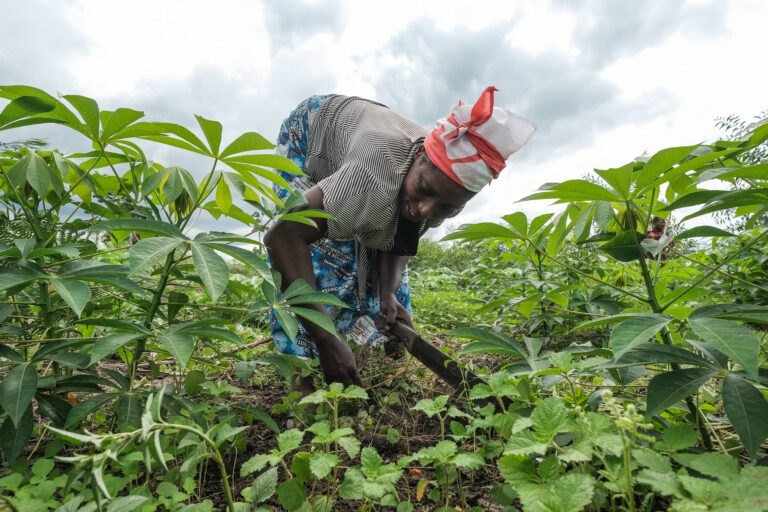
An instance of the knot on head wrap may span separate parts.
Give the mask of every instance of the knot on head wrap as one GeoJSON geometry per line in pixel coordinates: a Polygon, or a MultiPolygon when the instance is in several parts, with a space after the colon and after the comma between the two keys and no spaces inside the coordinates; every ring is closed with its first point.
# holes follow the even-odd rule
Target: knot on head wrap
{"type": "Polygon", "coordinates": [[[448,117],[438,121],[435,127],[426,137],[424,145],[428,155],[434,164],[456,183],[469,191],[477,192],[497,177],[506,164],[506,159],[521,148],[529,139],[536,128],[531,122],[507,110],[494,106],[494,93],[497,89],[491,86],[486,88],[474,105],[464,105],[460,101],[448,117]]]}

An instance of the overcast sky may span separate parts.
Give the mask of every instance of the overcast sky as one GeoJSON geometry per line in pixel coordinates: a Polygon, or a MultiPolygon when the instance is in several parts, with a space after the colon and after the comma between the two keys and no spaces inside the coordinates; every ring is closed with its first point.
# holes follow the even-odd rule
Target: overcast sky
{"type": "MultiPolygon", "coordinates": [[[[472,201],[463,214],[445,224],[450,228],[468,222],[491,220],[520,209],[531,215],[549,210],[545,202],[514,203],[544,183],[580,177],[594,168],[616,167],[647,151],[710,140],[719,135],[713,119],[733,113],[749,118],[768,108],[762,59],[768,4],[761,0],[608,0],[492,1],[234,0],[210,1],[184,0],[80,1],[0,0],[3,24],[0,34],[0,83],[33,85],[52,93],[79,94],[95,98],[103,109],[127,107],[145,111],[147,120],[174,121],[194,129],[194,113],[223,122],[226,139],[253,130],[274,141],[282,118],[300,101],[311,94],[335,93],[372,97],[428,129],[458,101],[473,102],[487,85],[497,86],[496,103],[531,119],[539,128],[528,145],[510,159],[502,175],[472,201]]],[[[167,165],[182,163],[198,177],[209,170],[190,157],[170,149],[156,151],[153,158],[167,165]]],[[[43,132],[53,146],[71,151],[89,149],[80,140],[58,129],[43,132]]],[[[37,130],[0,133],[0,142],[42,133],[37,130]]]]}

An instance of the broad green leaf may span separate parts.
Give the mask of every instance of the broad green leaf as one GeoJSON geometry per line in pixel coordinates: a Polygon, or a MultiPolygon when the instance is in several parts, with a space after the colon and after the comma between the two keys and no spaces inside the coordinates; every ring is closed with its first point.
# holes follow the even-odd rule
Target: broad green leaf
{"type": "Polygon", "coordinates": [[[724,409],[734,428],[743,442],[745,449],[750,456],[754,457],[763,441],[768,437],[768,402],[757,388],[743,379],[733,374],[727,374],[724,379],[722,392],[724,409]]]}
{"type": "Polygon", "coordinates": [[[251,499],[254,504],[258,504],[266,500],[272,496],[277,488],[278,476],[277,467],[273,467],[260,475],[254,481],[251,488],[251,499]]]}
{"type": "Polygon", "coordinates": [[[580,512],[591,502],[594,489],[594,478],[588,475],[574,471],[545,485],[527,484],[521,484],[516,487],[523,509],[527,512],[580,512]]]}
{"type": "Polygon", "coordinates": [[[542,401],[536,408],[531,415],[531,419],[534,430],[546,436],[551,440],[557,434],[563,431],[567,430],[569,423],[567,411],[562,401],[555,397],[551,397],[542,401]]]}
{"type": "Polygon", "coordinates": [[[163,194],[168,204],[172,203],[180,196],[183,191],[182,179],[178,167],[172,167],[167,170],[169,171],[163,185],[163,194]]]}
{"type": "Polygon", "coordinates": [[[192,243],[191,250],[194,265],[197,273],[214,303],[227,287],[229,279],[229,269],[225,261],[214,250],[207,246],[202,244],[192,243]]]}
{"type": "Polygon", "coordinates": [[[139,509],[149,498],[144,496],[136,495],[130,495],[116,498],[110,502],[105,512],[133,512],[139,509]]]}
{"type": "Polygon", "coordinates": [[[278,436],[278,447],[281,454],[286,454],[298,448],[303,440],[304,432],[297,429],[291,429],[282,432],[278,436]]]}
{"type": "Polygon", "coordinates": [[[639,243],[646,238],[645,235],[631,231],[624,231],[599,247],[599,249],[605,252],[618,261],[626,262],[635,260],[643,256],[643,254],[639,243]]]}
{"type": "Polygon", "coordinates": [[[126,393],[122,393],[120,397],[116,402],[115,407],[117,413],[118,425],[119,430],[123,432],[131,430],[140,426],[143,409],[138,396],[131,392],[126,393]]]}
{"type": "Polygon", "coordinates": [[[699,337],[724,354],[741,365],[747,373],[755,379],[758,375],[758,368],[760,344],[760,340],[754,331],[735,322],[709,317],[689,318],[688,322],[699,337]]]}
{"type": "Polygon", "coordinates": [[[467,328],[461,328],[452,330],[446,333],[455,336],[475,340],[475,342],[468,345],[462,349],[461,354],[475,353],[477,352],[507,354],[514,355],[524,358],[526,357],[526,353],[522,346],[516,341],[501,333],[496,333],[485,329],[471,327],[467,328]]]}
{"type": "Polygon", "coordinates": [[[16,271],[10,272],[0,273],[0,291],[25,283],[36,280],[42,276],[28,272],[16,271]]]}
{"type": "Polygon", "coordinates": [[[196,118],[210,147],[213,156],[218,157],[220,147],[222,132],[222,124],[216,121],[208,120],[199,115],[195,115],[196,118]]]}
{"type": "Polygon", "coordinates": [[[179,238],[158,237],[141,240],[130,249],[130,257],[131,273],[136,274],[160,262],[166,258],[169,253],[185,242],[179,238]]]}
{"type": "Polygon", "coordinates": [[[120,135],[119,132],[128,126],[144,116],[143,112],[134,110],[127,108],[119,108],[108,116],[103,124],[103,129],[100,138],[103,142],[111,139],[116,135],[120,135]]]}
{"type": "Polygon", "coordinates": [[[300,479],[292,478],[284,481],[278,488],[278,501],[286,510],[291,511],[296,510],[306,502],[308,491],[300,479]]]}
{"type": "Polygon", "coordinates": [[[574,222],[571,229],[574,235],[574,239],[577,243],[585,241],[590,236],[592,223],[595,210],[596,202],[591,202],[587,208],[582,211],[574,222]]]}
{"type": "Polygon", "coordinates": [[[0,384],[0,405],[12,420],[14,427],[19,428],[19,424],[23,416],[27,410],[37,389],[38,383],[38,378],[37,371],[34,364],[29,363],[25,363],[13,367],[5,376],[0,384]]]}
{"type": "Polygon", "coordinates": [[[696,445],[698,441],[698,437],[695,431],[690,426],[684,426],[672,425],[667,427],[666,427],[662,433],[662,441],[664,445],[663,449],[669,451],[678,451],[687,449],[696,445]]]}
{"type": "Polygon", "coordinates": [[[177,227],[172,224],[149,219],[129,218],[114,219],[107,220],[92,227],[89,231],[115,231],[119,230],[134,231],[141,233],[149,233],[157,235],[164,235],[175,238],[186,239],[183,233],[177,227]]]}
{"type": "Polygon", "coordinates": [[[675,461],[685,466],[693,469],[703,474],[717,478],[728,477],[738,477],[739,471],[739,462],[734,458],[728,455],[721,453],[716,453],[706,452],[701,454],[685,453],[681,453],[673,455],[675,461]]]}
{"type": "Polygon", "coordinates": [[[81,421],[94,411],[106,403],[114,399],[119,395],[111,393],[103,393],[88,398],[79,402],[71,409],[67,416],[64,428],[70,429],[76,427],[78,427],[81,421]]]}
{"type": "MultiPolygon", "coordinates": [[[[255,132],[246,132],[239,136],[222,151],[219,156],[222,159],[228,156],[249,151],[266,150],[273,149],[274,145],[259,134],[255,132]]],[[[259,163],[256,165],[267,165],[269,164],[259,163]]]]}
{"type": "Polygon", "coordinates": [[[81,116],[93,140],[98,139],[100,122],[99,115],[99,108],[97,102],[90,98],[78,95],[64,95],[63,98],[67,100],[78,112],[81,116]]]}
{"type": "Polygon", "coordinates": [[[220,179],[217,185],[216,190],[216,203],[217,205],[223,213],[228,214],[231,208],[232,204],[232,196],[230,191],[230,187],[228,183],[226,183],[224,179],[220,179]]]}
{"type": "Polygon", "coordinates": [[[677,240],[699,237],[731,237],[736,235],[734,234],[716,227],[708,226],[698,226],[684,231],[675,236],[674,239],[677,240]]]}
{"type": "Polygon", "coordinates": [[[21,253],[21,258],[27,258],[30,253],[34,248],[36,244],[36,239],[14,239],[14,245],[18,248],[21,253]]]}
{"type": "Polygon", "coordinates": [[[673,166],[699,146],[700,145],[693,145],[689,146],[675,147],[662,149],[653,155],[645,164],[641,170],[636,180],[636,193],[640,192],[647,185],[653,182],[673,166]]]}
{"type": "Polygon", "coordinates": [[[188,362],[194,350],[195,344],[193,337],[191,335],[182,333],[168,333],[158,336],[158,339],[168,351],[175,359],[177,364],[181,369],[186,368],[188,362]]]}
{"type": "Polygon", "coordinates": [[[51,111],[55,108],[55,104],[42,98],[31,96],[21,96],[12,100],[0,113],[0,127],[23,118],[51,111]]]}
{"type": "Polygon", "coordinates": [[[671,363],[684,364],[696,366],[713,367],[712,363],[690,351],[678,346],[651,343],[638,346],[623,353],[620,362],[608,363],[600,366],[606,368],[614,368],[618,367],[659,363],[671,363]]]}
{"type": "Polygon", "coordinates": [[[631,162],[621,167],[604,170],[595,169],[595,172],[609,185],[613,188],[617,195],[622,200],[628,200],[630,197],[629,191],[632,183],[633,171],[635,166],[635,162],[631,162]]]}
{"type": "Polygon", "coordinates": [[[671,211],[676,209],[706,204],[718,197],[722,196],[727,192],[720,190],[701,190],[689,193],[677,199],[670,204],[662,208],[661,211],[671,211]]]}
{"type": "Polygon", "coordinates": [[[334,322],[325,314],[313,309],[298,307],[289,307],[287,310],[320,327],[329,333],[335,336],[338,336],[334,322]]]}
{"type": "Polygon", "coordinates": [[[89,366],[100,360],[113,354],[118,350],[127,344],[146,336],[143,334],[132,332],[121,333],[111,334],[99,339],[94,343],[89,366]]]}
{"type": "Polygon", "coordinates": [[[360,453],[361,442],[357,439],[353,437],[345,437],[338,440],[338,444],[345,450],[350,458],[353,459],[360,453]]]}
{"type": "Polygon", "coordinates": [[[295,340],[298,333],[299,325],[297,320],[287,311],[278,307],[274,307],[272,311],[274,314],[279,324],[292,341],[295,340]]]}
{"type": "Polygon", "coordinates": [[[528,223],[527,218],[525,214],[521,212],[516,212],[509,215],[504,216],[503,218],[519,236],[522,240],[528,236],[528,223]]]}
{"type": "Polygon", "coordinates": [[[648,342],[650,338],[654,337],[660,330],[671,322],[674,318],[663,315],[649,315],[647,316],[635,317],[625,320],[616,326],[611,333],[610,344],[613,351],[615,360],[619,361],[624,354],[638,345],[648,342]]]}
{"type": "Polygon", "coordinates": [[[574,179],[542,187],[541,191],[526,197],[521,200],[548,199],[557,199],[557,202],[592,201],[620,201],[620,198],[611,191],[601,186],[586,180],[574,179]]]}
{"type": "Polygon", "coordinates": [[[84,308],[87,304],[91,297],[90,289],[87,285],[80,281],[74,279],[60,278],[58,279],[51,279],[51,283],[53,287],[65,303],[80,317],[84,308]]]}
{"type": "Polygon", "coordinates": [[[271,282],[272,277],[270,269],[266,262],[257,254],[253,252],[236,246],[216,243],[206,243],[207,246],[211,248],[224,253],[255,269],[261,278],[271,282]]]}
{"type": "Polygon", "coordinates": [[[716,370],[700,368],[689,368],[676,370],[656,375],[650,382],[648,386],[646,417],[651,417],[662,412],[679,401],[697,392],[700,387],[716,374],[716,370]]]}
{"type": "Polygon", "coordinates": [[[382,459],[374,447],[366,447],[362,449],[360,457],[362,470],[367,475],[371,476],[375,475],[378,470],[382,465],[382,459]]]}
{"type": "MultiPolygon", "coordinates": [[[[32,152],[25,156],[8,171],[9,176],[23,176],[32,188],[37,192],[38,196],[43,197],[51,185],[51,171],[45,160],[36,153],[32,152]]],[[[13,183],[16,187],[20,187],[23,182],[23,179],[17,183],[13,183]]]]}
{"type": "Polygon", "coordinates": [[[26,410],[16,425],[10,416],[6,417],[0,429],[0,448],[5,459],[5,463],[10,466],[27,446],[33,432],[34,422],[32,408],[30,405],[26,410]]]}
{"type": "Polygon", "coordinates": [[[734,182],[734,178],[765,179],[768,175],[768,163],[740,167],[731,167],[710,169],[703,172],[699,175],[695,182],[697,184],[710,180],[715,179],[734,182]]]}
{"type": "Polygon", "coordinates": [[[331,471],[335,467],[339,464],[339,459],[337,455],[331,453],[327,454],[322,452],[314,452],[310,457],[309,462],[309,466],[312,473],[316,478],[321,479],[325,478],[331,471]]]}

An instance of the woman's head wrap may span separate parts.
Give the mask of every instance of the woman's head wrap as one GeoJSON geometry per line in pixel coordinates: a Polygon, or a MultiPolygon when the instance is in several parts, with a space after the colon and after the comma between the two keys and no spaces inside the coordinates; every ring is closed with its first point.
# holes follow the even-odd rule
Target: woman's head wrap
{"type": "Polygon", "coordinates": [[[507,110],[493,106],[495,87],[489,86],[474,105],[464,105],[460,101],[448,117],[438,121],[435,128],[426,136],[424,146],[431,161],[451,179],[464,188],[474,192],[479,191],[497,177],[506,164],[506,159],[521,148],[529,139],[536,128],[531,122],[507,110]]]}

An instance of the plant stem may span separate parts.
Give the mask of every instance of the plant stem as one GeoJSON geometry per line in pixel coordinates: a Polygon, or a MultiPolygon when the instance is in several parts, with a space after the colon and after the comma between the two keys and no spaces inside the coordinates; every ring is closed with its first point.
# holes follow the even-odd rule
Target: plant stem
{"type": "MultiPolygon", "coordinates": [[[[147,328],[151,328],[152,322],[161,302],[162,295],[166,287],[169,276],[174,263],[174,257],[176,250],[174,249],[168,254],[162,273],[160,281],[154,293],[153,298],[145,318],[144,324],[147,328]]],[[[142,354],[146,345],[146,339],[142,338],[137,343],[137,348],[131,363],[129,381],[132,386],[138,364],[142,354]]]]}

